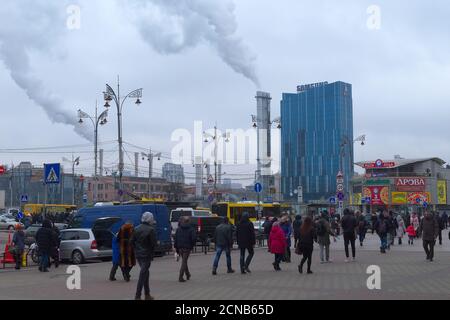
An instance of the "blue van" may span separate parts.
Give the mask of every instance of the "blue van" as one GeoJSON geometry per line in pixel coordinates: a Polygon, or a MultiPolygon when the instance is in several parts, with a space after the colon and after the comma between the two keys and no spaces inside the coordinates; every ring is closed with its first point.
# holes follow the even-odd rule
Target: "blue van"
{"type": "Polygon", "coordinates": [[[129,221],[133,223],[135,227],[141,224],[141,217],[144,212],[151,212],[155,218],[158,244],[155,252],[159,254],[164,254],[172,250],[171,235],[171,229],[168,209],[166,205],[158,204],[131,204],[129,205],[117,205],[99,206],[88,208],[82,208],[74,215],[69,225],[69,228],[92,228],[97,219],[109,217],[114,218],[120,218],[121,220],[113,224],[110,229],[114,234],[117,233],[122,225],[129,221]]]}

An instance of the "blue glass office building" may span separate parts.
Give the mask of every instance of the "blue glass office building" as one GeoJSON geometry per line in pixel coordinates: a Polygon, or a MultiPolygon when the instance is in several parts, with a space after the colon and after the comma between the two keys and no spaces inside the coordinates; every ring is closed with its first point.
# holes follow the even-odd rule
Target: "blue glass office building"
{"type": "Polygon", "coordinates": [[[353,117],[352,88],[351,84],[340,82],[330,83],[325,82],[314,84],[298,86],[297,93],[283,93],[281,104],[282,131],[281,136],[281,190],[285,200],[297,199],[295,191],[301,185],[303,189],[303,199],[305,203],[313,200],[328,200],[330,196],[336,195],[336,176],[342,165],[344,176],[344,193],[348,196],[349,181],[353,172],[354,157],[353,152],[353,117]]]}

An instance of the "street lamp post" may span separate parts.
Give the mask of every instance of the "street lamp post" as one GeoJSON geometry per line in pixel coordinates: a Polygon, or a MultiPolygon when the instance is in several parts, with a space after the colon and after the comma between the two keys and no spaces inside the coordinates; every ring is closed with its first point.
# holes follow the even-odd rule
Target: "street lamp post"
{"type": "MultiPolygon", "coordinates": [[[[110,107],[109,102],[114,101],[117,109],[118,127],[118,133],[119,155],[119,187],[121,191],[123,190],[122,179],[124,166],[123,153],[122,127],[122,110],[124,102],[129,98],[136,98],[135,104],[139,106],[141,104],[142,92],[142,88],[134,90],[129,93],[121,100],[120,93],[120,82],[118,76],[117,92],[114,91],[110,85],[106,84],[106,90],[104,93],[105,107],[108,108],[110,107]]],[[[122,202],[122,191],[120,197],[122,202]]]]}
{"type": "Polygon", "coordinates": [[[217,170],[218,160],[217,162],[218,143],[220,138],[224,138],[225,142],[229,142],[230,137],[230,133],[229,132],[218,135],[217,130],[217,123],[214,127],[214,135],[212,135],[206,132],[202,132],[205,138],[204,142],[208,144],[208,138],[210,138],[214,140],[214,167],[215,171],[214,184],[214,197],[216,196],[217,188],[217,170]]]}
{"type": "Polygon", "coordinates": [[[107,123],[108,110],[103,111],[98,117],[98,107],[96,102],[95,114],[94,118],[88,114],[80,109],[78,111],[79,123],[82,124],[84,119],[90,119],[93,125],[94,129],[94,151],[95,163],[94,174],[93,195],[93,202],[95,203],[97,199],[97,179],[98,157],[98,129],[99,125],[103,125],[107,123]]]}
{"type": "Polygon", "coordinates": [[[68,158],[63,157],[63,161],[68,162],[70,162],[72,165],[72,205],[75,205],[75,166],[78,166],[80,161],[80,157],[78,157],[74,159],[74,157],[72,154],[72,160],[66,159],[68,158]]]}
{"type": "Polygon", "coordinates": [[[145,160],[146,157],[149,163],[148,183],[148,196],[150,199],[151,195],[151,189],[150,191],[151,182],[153,167],[153,158],[157,158],[159,162],[161,156],[161,152],[154,154],[150,148],[150,152],[147,154],[143,152],[141,153],[142,157],[142,160],[145,160]]]}

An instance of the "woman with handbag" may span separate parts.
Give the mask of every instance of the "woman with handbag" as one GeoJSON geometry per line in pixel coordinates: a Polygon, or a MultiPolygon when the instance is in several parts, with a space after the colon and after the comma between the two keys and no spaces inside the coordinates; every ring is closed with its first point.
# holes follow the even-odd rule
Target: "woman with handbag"
{"type": "Polygon", "coordinates": [[[13,236],[12,245],[14,249],[14,253],[13,254],[16,264],[15,268],[16,270],[20,270],[22,261],[22,256],[24,251],[25,243],[24,244],[25,239],[25,235],[21,224],[17,224],[15,227],[15,232],[13,236]]]}

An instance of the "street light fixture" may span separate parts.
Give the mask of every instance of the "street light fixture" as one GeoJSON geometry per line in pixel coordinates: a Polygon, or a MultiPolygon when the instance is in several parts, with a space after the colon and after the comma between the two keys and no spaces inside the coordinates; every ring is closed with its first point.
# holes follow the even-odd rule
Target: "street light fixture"
{"type": "Polygon", "coordinates": [[[107,122],[108,110],[103,111],[98,117],[98,107],[96,103],[95,111],[95,115],[94,117],[85,112],[80,109],[78,111],[79,123],[82,124],[84,119],[90,119],[93,125],[94,131],[94,156],[95,160],[94,177],[94,183],[93,190],[94,192],[93,199],[95,203],[97,199],[96,192],[97,171],[98,165],[98,129],[99,125],[104,126],[107,122]]]}
{"type": "Polygon", "coordinates": [[[230,140],[230,133],[228,132],[218,135],[217,129],[217,123],[214,127],[214,133],[213,135],[206,132],[202,132],[205,138],[204,142],[208,144],[208,138],[210,138],[214,140],[214,166],[215,170],[214,185],[214,191],[216,195],[217,187],[217,168],[218,162],[217,160],[218,142],[220,138],[226,139],[224,140],[227,144],[230,140]]]}
{"type": "MultiPolygon", "coordinates": [[[[106,108],[110,107],[109,102],[114,101],[117,109],[118,127],[118,133],[119,155],[119,186],[120,190],[123,190],[122,180],[123,174],[124,165],[122,131],[122,111],[124,103],[128,98],[136,98],[136,102],[135,102],[138,106],[142,103],[140,99],[142,98],[142,88],[134,90],[130,92],[123,98],[121,98],[120,93],[120,82],[118,76],[117,92],[114,91],[110,85],[106,84],[106,91],[102,93],[104,94],[105,106],[106,108]]],[[[122,201],[122,195],[121,198],[122,201]]]]}
{"type": "Polygon", "coordinates": [[[150,148],[150,152],[147,154],[143,152],[141,153],[142,159],[143,160],[147,159],[149,163],[148,185],[148,195],[150,199],[151,194],[150,189],[152,175],[153,167],[153,158],[157,158],[158,162],[159,161],[162,154],[160,153],[162,152],[155,153],[154,154],[150,148]]]}

